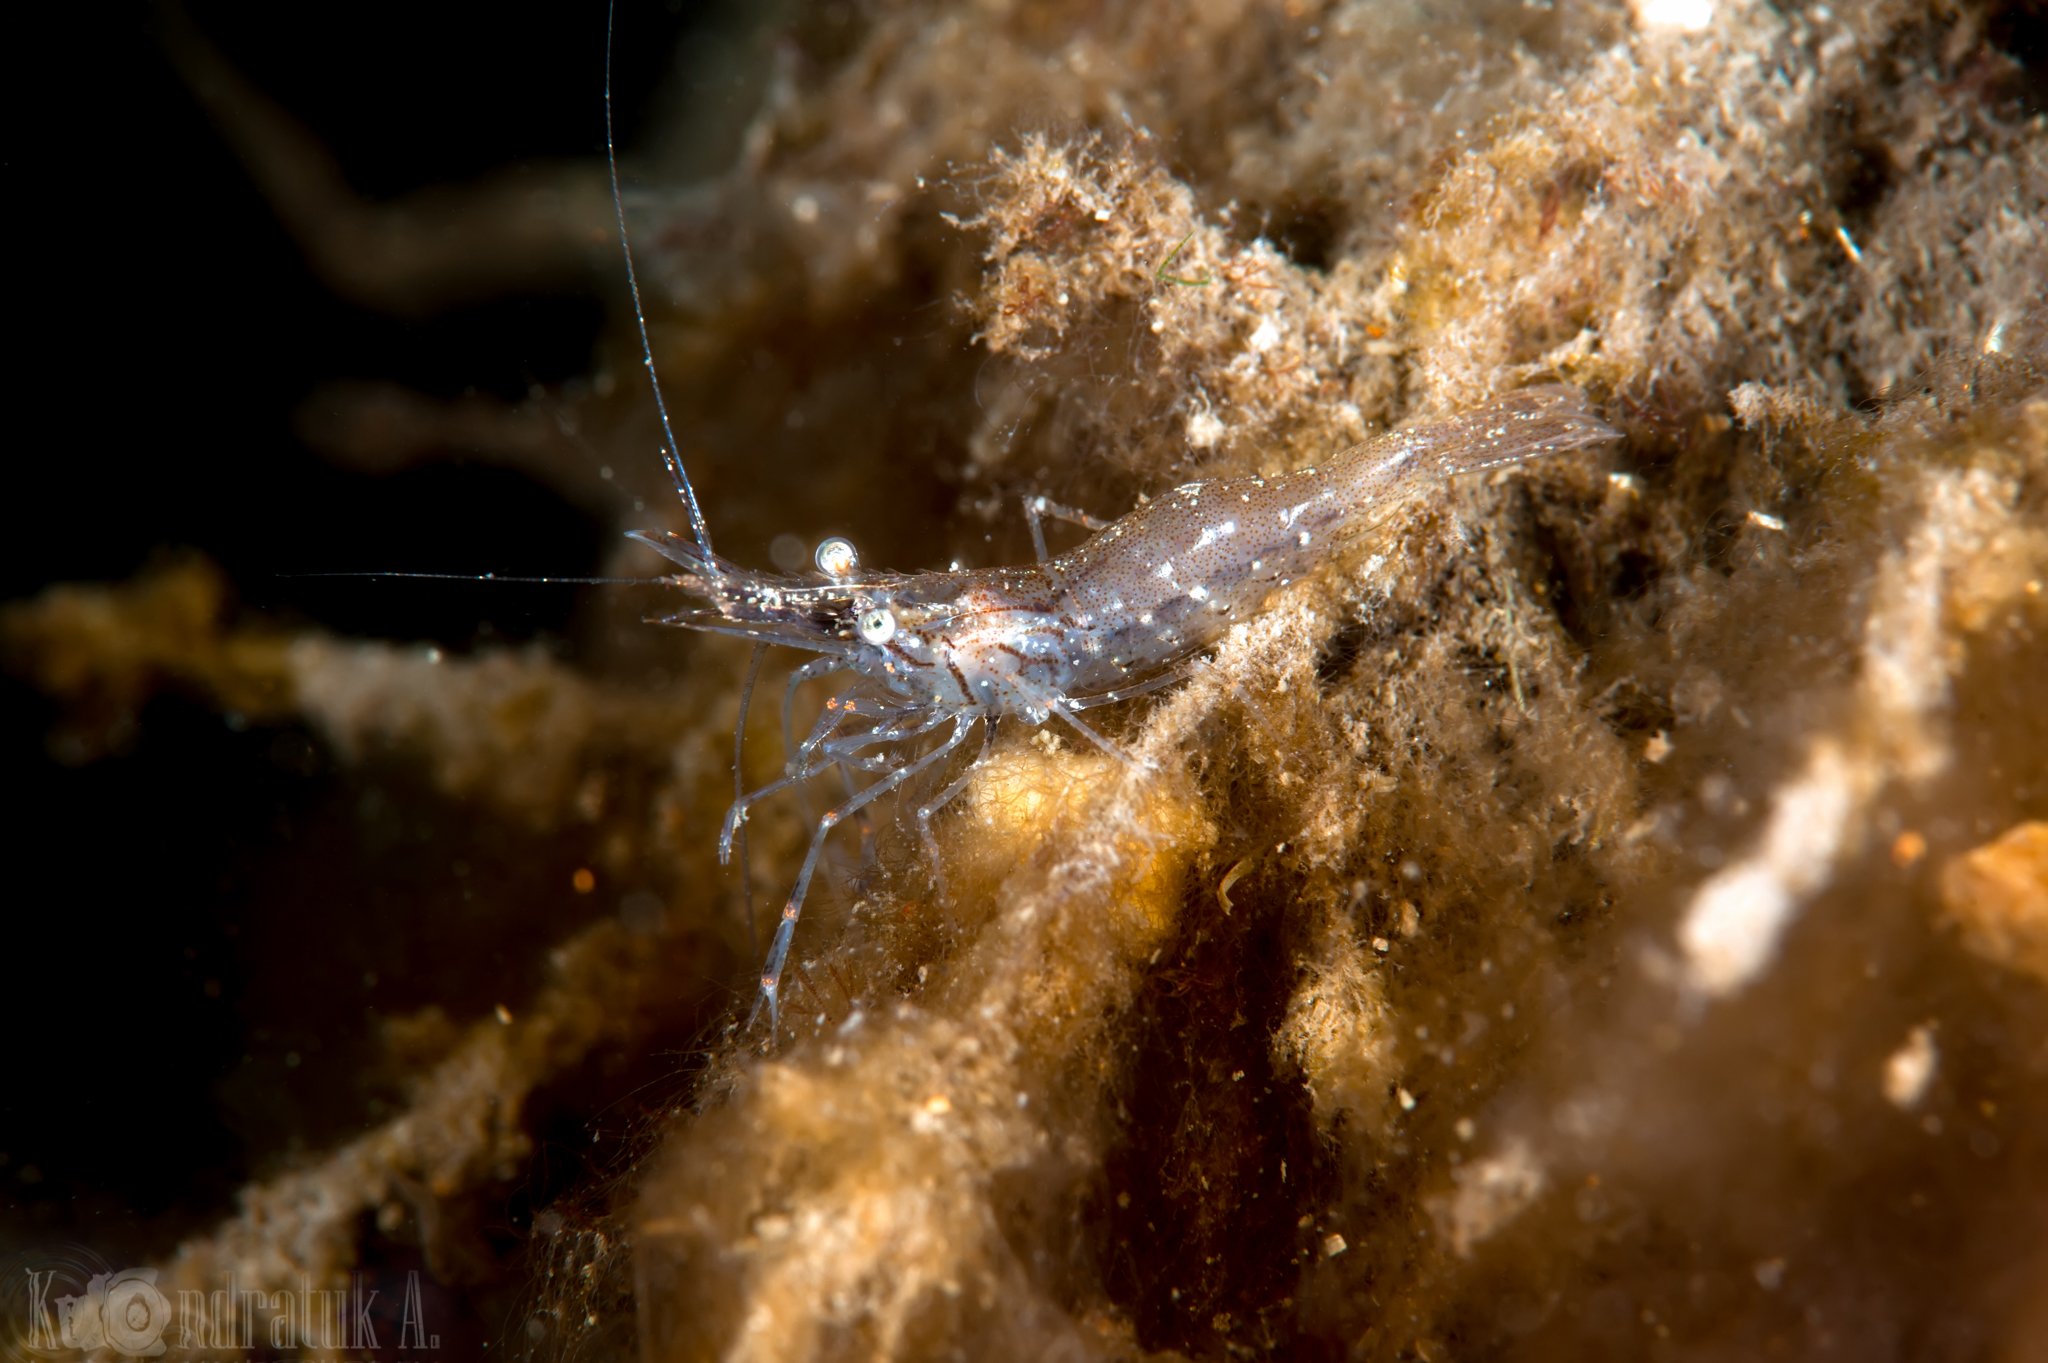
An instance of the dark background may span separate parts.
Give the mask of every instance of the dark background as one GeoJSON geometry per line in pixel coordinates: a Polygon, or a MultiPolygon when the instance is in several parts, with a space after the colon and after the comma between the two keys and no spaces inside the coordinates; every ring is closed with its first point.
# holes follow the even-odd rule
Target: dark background
{"type": "MultiPolygon", "coordinates": [[[[319,281],[165,53],[165,10],[132,6],[29,6],[10,22],[7,173],[13,368],[1,574],[10,600],[59,582],[119,582],[172,553],[196,550],[223,568],[245,613],[362,636],[436,640],[455,650],[560,632],[573,602],[566,592],[294,577],[350,568],[589,574],[600,564],[599,530],[543,487],[453,450],[432,466],[379,478],[334,469],[295,437],[292,418],[319,384],[339,379],[390,380],[426,394],[507,396],[588,372],[613,283],[508,298],[407,322],[338,299],[319,281]]],[[[0,993],[0,1027],[13,1061],[0,1096],[0,1253],[82,1244],[118,1265],[161,1253],[231,1210],[234,1188],[290,1158],[294,1141],[342,1139],[375,1117],[353,1091],[298,1099],[281,1114],[265,1098],[284,1086],[319,1086],[319,1044],[269,1014],[298,982],[250,977],[281,939],[302,933],[308,958],[333,954],[333,924],[290,921],[261,868],[318,831],[315,813],[335,795],[330,765],[310,735],[288,728],[235,728],[194,699],[154,699],[120,756],[73,767],[49,754],[56,707],[13,676],[0,676],[8,983],[0,993]],[[325,1100],[326,1129],[294,1127],[325,1100]]],[[[239,71],[311,129],[363,197],[381,202],[518,163],[594,161],[603,154],[603,5],[195,5],[187,15],[239,71]]],[[[708,5],[635,3],[620,15],[615,88],[621,147],[636,147],[678,57],[718,14],[708,5]]]]}

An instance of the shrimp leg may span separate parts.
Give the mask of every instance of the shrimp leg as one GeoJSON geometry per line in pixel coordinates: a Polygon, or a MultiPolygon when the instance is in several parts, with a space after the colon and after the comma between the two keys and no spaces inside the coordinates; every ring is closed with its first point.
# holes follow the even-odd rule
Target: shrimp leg
{"type": "Polygon", "coordinates": [[[992,715],[986,722],[981,750],[965,770],[934,797],[914,812],[926,852],[937,896],[942,900],[950,897],[946,889],[939,847],[931,826],[934,817],[960,793],[979,768],[987,761],[996,737],[996,720],[992,715]]]}
{"type": "MultiPolygon", "coordinates": [[[[734,734],[733,783],[735,808],[746,798],[744,783],[744,738],[755,687],[768,650],[767,644],[758,643],[752,648],[742,687],[734,734]]],[[[759,952],[758,938],[755,920],[750,861],[748,857],[745,833],[743,827],[738,833],[738,851],[748,932],[750,952],[759,952]]]]}
{"type": "Polygon", "coordinates": [[[1078,525],[1092,532],[1098,532],[1107,528],[1110,523],[1087,512],[1066,506],[1039,495],[1031,495],[1023,498],[1023,508],[1032,538],[1037,562],[1042,564],[1050,560],[1042,526],[1042,518],[1047,516],[1078,525]]]}
{"type": "Polygon", "coordinates": [[[1076,711],[1124,701],[1173,685],[1191,676],[1209,662],[1206,656],[1198,654],[1173,666],[1163,673],[1127,687],[1116,688],[1092,695],[1073,698],[1068,703],[1068,709],[1076,711]]]}
{"type": "Polygon", "coordinates": [[[810,660],[792,669],[787,682],[781,712],[781,718],[786,766],[794,763],[793,748],[793,713],[797,692],[804,683],[813,679],[846,670],[846,663],[839,658],[825,657],[810,660]]]}
{"type": "Polygon", "coordinates": [[[743,825],[752,806],[772,794],[807,781],[834,765],[874,771],[853,756],[860,748],[916,738],[943,724],[948,717],[944,712],[930,715],[907,709],[877,711],[875,728],[833,739],[832,734],[850,718],[861,714],[861,702],[857,697],[826,710],[781,776],[738,798],[728,811],[720,840],[721,864],[728,862],[736,831],[743,825]],[[822,750],[824,760],[812,760],[822,750]]]}
{"type": "Polygon", "coordinates": [[[779,922],[761,978],[760,993],[748,1022],[751,1027],[765,1005],[769,1015],[771,1040],[779,1029],[778,991],[783,970],[804,899],[829,834],[844,818],[894,789],[954,751],[985,716],[978,710],[969,710],[954,717],[954,731],[928,753],[874,783],[821,816],[779,922]]]}
{"type": "MultiPolygon", "coordinates": [[[[804,770],[801,761],[792,761],[787,764],[783,775],[753,791],[738,795],[728,810],[719,841],[720,865],[728,864],[736,835],[745,822],[751,806],[772,794],[809,777],[815,772],[804,770]]],[[[851,715],[849,710],[835,709],[820,716],[801,751],[807,754],[828,738],[851,715]]]]}

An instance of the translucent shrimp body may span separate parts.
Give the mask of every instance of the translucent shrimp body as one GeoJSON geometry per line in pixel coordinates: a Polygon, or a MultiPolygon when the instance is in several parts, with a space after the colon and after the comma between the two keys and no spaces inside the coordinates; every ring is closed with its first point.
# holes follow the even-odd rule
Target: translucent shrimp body
{"type": "MultiPolygon", "coordinates": [[[[761,978],[760,1004],[773,1016],[791,938],[826,836],[845,817],[941,763],[981,726],[985,748],[1000,717],[1037,726],[1054,717],[1115,752],[1076,712],[1162,687],[1184,675],[1193,656],[1281,588],[1381,521],[1397,500],[1451,476],[1616,439],[1575,388],[1550,386],[1519,391],[1469,412],[1391,432],[1346,451],[1322,466],[1271,477],[1238,477],[1186,484],[1140,507],[1068,552],[1031,566],[903,575],[863,572],[845,540],[820,545],[817,574],[797,577],[745,571],[690,539],[666,533],[635,534],[682,569],[666,580],[702,603],[662,622],[818,653],[790,684],[837,673],[855,673],[853,684],[834,698],[779,780],[735,802],[721,852],[755,800],[835,767],[881,775],[821,818],[785,907],[761,978]],[[943,729],[942,739],[906,758],[895,753],[943,729]]],[[[928,848],[932,816],[962,788],[972,767],[916,811],[928,848]]]]}
{"type": "Polygon", "coordinates": [[[1590,413],[1577,389],[1553,386],[1522,391],[1469,413],[1395,432],[1347,450],[1325,465],[1268,478],[1252,476],[1186,484],[1144,505],[1045,567],[1052,591],[1039,628],[1048,631],[1045,668],[1064,697],[1088,696],[1137,681],[1220,638],[1235,618],[1257,610],[1271,593],[1327,559],[1336,547],[1382,520],[1386,505],[1424,484],[1449,476],[1600,442],[1617,434],[1590,413]]]}

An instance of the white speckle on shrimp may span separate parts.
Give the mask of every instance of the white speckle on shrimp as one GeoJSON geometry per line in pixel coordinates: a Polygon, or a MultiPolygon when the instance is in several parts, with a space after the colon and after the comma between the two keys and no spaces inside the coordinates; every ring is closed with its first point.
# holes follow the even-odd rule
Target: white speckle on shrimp
{"type": "Polygon", "coordinates": [[[1210,546],[1220,538],[1235,534],[1238,524],[1233,519],[1217,525],[1203,528],[1194,547],[1199,550],[1210,546]]]}

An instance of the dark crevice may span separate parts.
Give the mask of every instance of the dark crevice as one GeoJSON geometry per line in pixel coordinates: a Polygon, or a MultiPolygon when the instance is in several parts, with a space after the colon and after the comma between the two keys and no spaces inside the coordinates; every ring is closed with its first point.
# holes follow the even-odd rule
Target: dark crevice
{"type": "Polygon", "coordinates": [[[1326,642],[1316,658],[1315,667],[1317,683],[1326,689],[1348,674],[1365,648],[1366,643],[1373,633],[1373,628],[1366,620],[1351,620],[1338,629],[1326,642]]]}
{"type": "Polygon", "coordinates": [[[2048,0],[2021,0],[1996,9],[1988,18],[1985,36],[1985,48],[2010,60],[1992,65],[1983,63],[1963,76],[1967,81],[1974,75],[1994,86],[1993,96],[2016,106],[2011,112],[2022,119],[2048,112],[2048,0]]]}
{"type": "Polygon", "coordinates": [[[1833,177],[1833,203],[1844,224],[1854,230],[1869,222],[1895,181],[1895,171],[1889,151],[1876,142],[1852,141],[1844,147],[1833,177]]]}
{"type": "Polygon", "coordinates": [[[1270,1047],[1297,980],[1283,925],[1293,897],[1281,886],[1262,886],[1254,873],[1233,887],[1233,913],[1220,919],[1206,909],[1181,915],[1188,928],[1141,996],[1137,1049],[1126,1069],[1118,1104],[1127,1115],[1123,1143],[1106,1157],[1099,1202],[1089,1219],[1102,1225],[1098,1254],[1111,1296],[1129,1316],[1145,1346],[1209,1355],[1225,1342],[1289,1347],[1296,1323],[1286,1304],[1311,1245],[1300,1214],[1328,1200],[1321,1144],[1299,1079],[1277,1068],[1270,1047]]]}
{"type": "Polygon", "coordinates": [[[1314,195],[1286,200],[1273,206],[1262,231],[1294,265],[1306,270],[1326,273],[1334,261],[1348,223],[1342,206],[1333,200],[1314,195]]]}

